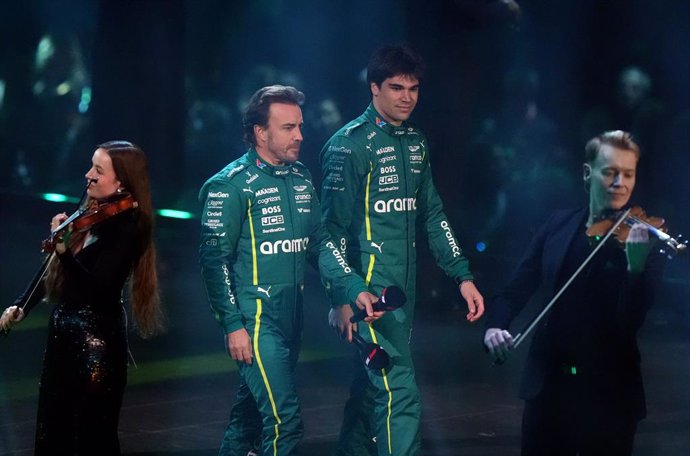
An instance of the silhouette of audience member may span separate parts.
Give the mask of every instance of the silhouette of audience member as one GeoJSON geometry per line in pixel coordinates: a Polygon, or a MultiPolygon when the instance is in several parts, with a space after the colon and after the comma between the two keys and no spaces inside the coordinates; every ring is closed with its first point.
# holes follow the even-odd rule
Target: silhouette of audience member
{"type": "Polygon", "coordinates": [[[185,181],[186,187],[180,201],[182,207],[192,207],[196,204],[198,189],[205,181],[212,169],[220,169],[227,161],[228,154],[242,149],[236,138],[232,137],[232,130],[227,126],[240,122],[238,118],[233,116],[233,110],[218,99],[208,98],[206,99],[193,101],[188,111],[186,131],[185,164],[185,181]]]}
{"type": "MultiPolygon", "coordinates": [[[[561,144],[562,139],[555,122],[544,114],[537,102],[540,83],[538,73],[532,69],[514,69],[507,72],[504,79],[504,101],[501,110],[494,116],[484,118],[463,170],[467,173],[475,173],[477,169],[485,170],[482,191],[461,192],[471,196],[467,209],[477,223],[477,241],[484,241],[488,248],[507,248],[520,246],[531,236],[531,232],[547,210],[563,204],[562,196],[575,185],[571,171],[571,160],[561,144]],[[511,233],[510,237],[503,236],[509,226],[511,233]]],[[[468,175],[464,180],[475,185],[477,179],[468,175]]]]}
{"type": "Polygon", "coordinates": [[[91,145],[86,137],[88,121],[87,115],[91,98],[90,78],[87,70],[81,45],[75,35],[66,33],[45,33],[36,46],[34,65],[34,75],[31,89],[33,94],[32,105],[29,109],[30,116],[25,124],[28,129],[24,150],[17,152],[25,156],[23,185],[46,190],[78,191],[79,189],[70,187],[71,183],[81,182],[82,172],[70,166],[75,152],[91,145]],[[51,166],[46,166],[46,157],[50,157],[51,166]]]}
{"type": "Polygon", "coordinates": [[[316,188],[320,188],[322,179],[320,170],[319,155],[318,151],[344,123],[341,111],[333,97],[327,96],[316,100],[316,103],[305,105],[304,132],[304,151],[300,156],[300,161],[312,171],[312,179],[316,188]]]}

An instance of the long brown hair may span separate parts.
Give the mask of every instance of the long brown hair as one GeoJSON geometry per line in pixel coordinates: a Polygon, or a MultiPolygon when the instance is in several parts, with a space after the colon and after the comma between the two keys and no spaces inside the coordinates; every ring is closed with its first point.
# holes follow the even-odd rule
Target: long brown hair
{"type": "MultiPolygon", "coordinates": [[[[153,211],[147,167],[147,159],[142,150],[134,144],[126,141],[109,141],[97,146],[97,149],[104,149],[111,158],[114,171],[124,190],[130,193],[138,205],[137,227],[141,241],[142,255],[134,266],[130,282],[129,292],[131,299],[132,312],[139,334],[143,337],[148,337],[163,331],[164,319],[160,303],[156,265],[156,252],[153,240],[153,211]]],[[[52,261],[46,280],[47,295],[54,299],[59,296],[61,286],[64,275],[59,261],[52,261]]],[[[74,236],[69,241],[69,248],[76,253],[81,247],[84,241],[83,236],[74,236]]]]}

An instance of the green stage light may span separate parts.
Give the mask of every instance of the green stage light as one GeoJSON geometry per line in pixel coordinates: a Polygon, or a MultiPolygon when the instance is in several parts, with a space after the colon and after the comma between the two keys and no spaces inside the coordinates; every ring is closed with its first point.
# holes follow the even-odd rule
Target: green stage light
{"type": "Polygon", "coordinates": [[[78,198],[68,196],[63,194],[55,193],[43,193],[39,196],[47,201],[56,202],[65,202],[76,203],[79,201],[78,198]]]}
{"type": "Polygon", "coordinates": [[[157,214],[163,217],[182,219],[191,219],[195,217],[191,212],[169,209],[161,209],[156,211],[157,214]]]}

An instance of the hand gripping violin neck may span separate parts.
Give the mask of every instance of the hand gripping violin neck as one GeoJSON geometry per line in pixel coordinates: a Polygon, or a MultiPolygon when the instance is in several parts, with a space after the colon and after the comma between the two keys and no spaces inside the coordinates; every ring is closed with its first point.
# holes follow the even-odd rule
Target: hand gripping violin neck
{"type": "Polygon", "coordinates": [[[586,233],[591,241],[596,245],[593,250],[538,315],[528,324],[524,330],[516,335],[513,340],[513,349],[517,348],[527,336],[537,325],[604,244],[608,239],[615,238],[620,246],[624,248],[631,227],[639,223],[645,225],[649,231],[662,241],[669,248],[661,250],[669,259],[680,253],[684,253],[687,248],[687,241],[681,242],[668,235],[664,226],[665,222],[663,218],[647,216],[644,210],[639,207],[632,207],[624,211],[619,211],[608,214],[604,217],[597,220],[587,229],[586,233]]]}
{"type": "Polygon", "coordinates": [[[68,231],[79,232],[87,231],[96,225],[112,217],[128,210],[137,208],[138,204],[129,193],[120,193],[117,197],[106,202],[100,203],[96,201],[84,208],[80,208],[55,229],[51,233],[49,238],[45,239],[42,243],[42,251],[46,253],[54,252],[55,244],[61,240],[68,231]]]}
{"type": "MultiPolygon", "coordinates": [[[[686,251],[687,247],[687,241],[681,241],[668,235],[664,219],[660,217],[648,216],[644,210],[638,206],[632,206],[629,211],[620,224],[615,223],[623,215],[623,211],[610,212],[601,217],[597,218],[591,226],[587,229],[586,233],[591,243],[597,243],[603,239],[603,237],[613,229],[612,237],[615,238],[619,246],[624,247],[631,227],[636,224],[641,224],[645,226],[650,234],[652,234],[665,244],[662,253],[666,254],[669,259],[686,251]]],[[[682,236],[678,234],[678,239],[682,236]]]]}

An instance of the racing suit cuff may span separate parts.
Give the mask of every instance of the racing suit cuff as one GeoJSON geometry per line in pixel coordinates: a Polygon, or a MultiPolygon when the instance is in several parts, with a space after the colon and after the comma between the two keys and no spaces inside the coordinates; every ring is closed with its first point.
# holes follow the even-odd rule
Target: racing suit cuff
{"type": "Polygon", "coordinates": [[[364,287],[358,285],[354,285],[349,287],[347,291],[347,303],[348,301],[354,310],[358,310],[356,303],[357,298],[360,293],[368,291],[365,285],[364,287]]]}
{"type": "Polygon", "coordinates": [[[241,321],[241,317],[238,315],[236,316],[234,315],[223,319],[221,325],[225,333],[228,334],[235,331],[243,328],[244,326],[241,321]]]}
{"type": "Polygon", "coordinates": [[[471,273],[467,273],[457,277],[454,280],[455,282],[458,286],[462,284],[463,282],[468,281],[474,281],[474,277],[471,273]]]}

